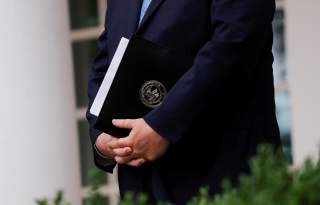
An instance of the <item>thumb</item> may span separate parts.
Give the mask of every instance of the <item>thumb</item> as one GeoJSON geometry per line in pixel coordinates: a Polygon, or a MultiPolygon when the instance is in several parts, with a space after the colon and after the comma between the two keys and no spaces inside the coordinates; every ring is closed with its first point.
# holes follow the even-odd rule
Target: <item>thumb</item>
{"type": "Polygon", "coordinates": [[[112,124],[117,127],[120,128],[128,129],[132,129],[134,126],[134,124],[135,120],[129,119],[124,119],[120,120],[118,119],[114,119],[113,121],[112,119],[112,124]]]}

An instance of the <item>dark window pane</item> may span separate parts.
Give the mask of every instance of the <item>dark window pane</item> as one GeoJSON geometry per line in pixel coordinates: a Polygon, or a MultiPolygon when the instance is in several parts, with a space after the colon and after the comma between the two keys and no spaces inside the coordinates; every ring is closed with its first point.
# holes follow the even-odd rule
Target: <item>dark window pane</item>
{"type": "Polygon", "coordinates": [[[288,92],[280,92],[276,93],[277,114],[277,116],[283,145],[283,149],[284,153],[289,160],[292,161],[292,157],[291,138],[291,115],[290,98],[288,92]]]}
{"type": "Polygon", "coordinates": [[[82,107],[87,106],[88,101],[87,92],[88,75],[91,68],[92,62],[96,54],[96,42],[97,41],[93,40],[92,41],[88,41],[78,42],[73,43],[73,55],[75,79],[76,93],[76,97],[77,107],[82,107]]]}
{"type": "Polygon", "coordinates": [[[70,15],[71,29],[77,29],[81,28],[97,26],[98,24],[98,15],[97,0],[69,0],[69,11],[70,15]]]}
{"type": "MultiPolygon", "coordinates": [[[[87,122],[88,121],[79,121],[78,124],[79,139],[80,145],[80,150],[81,170],[81,177],[82,185],[85,186],[89,185],[89,174],[90,170],[95,169],[97,169],[94,164],[93,160],[93,156],[90,139],[89,134],[89,126],[87,122]]],[[[105,174],[104,173],[105,179],[103,179],[107,184],[107,175],[105,174]]]]}
{"type": "Polygon", "coordinates": [[[286,59],[285,38],[285,21],[284,11],[282,10],[277,10],[275,14],[274,20],[273,24],[274,38],[273,52],[275,61],[274,62],[274,72],[275,84],[282,84],[287,82],[287,64],[286,59]]]}

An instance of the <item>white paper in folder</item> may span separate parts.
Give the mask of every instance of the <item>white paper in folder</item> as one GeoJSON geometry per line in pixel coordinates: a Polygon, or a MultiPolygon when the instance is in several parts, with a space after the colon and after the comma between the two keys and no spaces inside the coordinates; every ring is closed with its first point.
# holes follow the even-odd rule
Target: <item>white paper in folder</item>
{"type": "Polygon", "coordinates": [[[90,113],[95,116],[99,116],[101,110],[103,106],[105,100],[107,96],[113,81],[118,69],[129,42],[129,39],[125,38],[122,38],[119,44],[112,60],[103,80],[103,81],[99,89],[92,105],[90,109],[90,113]]]}

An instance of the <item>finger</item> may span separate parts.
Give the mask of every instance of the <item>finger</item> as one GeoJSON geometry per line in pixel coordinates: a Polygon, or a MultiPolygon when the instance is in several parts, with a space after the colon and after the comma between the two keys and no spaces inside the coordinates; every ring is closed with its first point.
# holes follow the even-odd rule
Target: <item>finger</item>
{"type": "Polygon", "coordinates": [[[133,157],[132,156],[124,157],[115,156],[115,158],[114,158],[117,163],[120,164],[126,164],[133,160],[133,157]]]}
{"type": "Polygon", "coordinates": [[[135,121],[136,120],[129,119],[117,120],[119,119],[115,119],[113,120],[112,121],[113,125],[119,128],[130,129],[132,129],[134,125],[133,125],[135,121]]]}
{"type": "Polygon", "coordinates": [[[123,148],[119,148],[113,149],[113,153],[117,156],[124,157],[126,157],[132,154],[132,149],[130,147],[127,147],[123,148]]]}
{"type": "Polygon", "coordinates": [[[110,142],[116,138],[109,137],[111,138],[106,138],[110,135],[100,135],[97,140],[95,144],[96,147],[98,151],[102,154],[106,156],[112,156],[112,157],[116,154],[114,154],[112,149],[109,148],[108,143],[109,142],[110,142]]]}
{"type": "Polygon", "coordinates": [[[143,165],[146,161],[145,159],[139,158],[141,159],[136,159],[131,161],[128,163],[126,164],[133,167],[139,167],[143,165]]]}
{"type": "Polygon", "coordinates": [[[97,142],[103,144],[107,143],[108,142],[114,138],[112,136],[105,133],[103,133],[99,135],[96,141],[97,142]]]}
{"type": "Polygon", "coordinates": [[[132,147],[132,143],[133,145],[131,138],[125,137],[127,138],[122,138],[110,141],[109,143],[108,141],[108,146],[113,149],[122,148],[128,147],[132,147]]]}
{"type": "Polygon", "coordinates": [[[106,143],[111,141],[115,139],[118,139],[118,137],[110,135],[111,134],[103,133],[103,138],[104,138],[106,143]]]}
{"type": "Polygon", "coordinates": [[[102,133],[101,136],[107,138],[113,138],[113,136],[109,134],[105,133],[102,133]]]}

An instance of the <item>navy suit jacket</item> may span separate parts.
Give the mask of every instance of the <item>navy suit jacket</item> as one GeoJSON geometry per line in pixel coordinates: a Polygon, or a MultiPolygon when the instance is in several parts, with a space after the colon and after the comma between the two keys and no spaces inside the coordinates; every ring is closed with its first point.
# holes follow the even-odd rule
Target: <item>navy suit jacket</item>
{"type": "MultiPolygon", "coordinates": [[[[158,44],[187,53],[194,57],[193,64],[169,92],[161,106],[146,115],[142,116],[149,125],[163,137],[171,142],[169,149],[161,159],[139,168],[131,168],[127,166],[119,166],[119,183],[121,195],[126,191],[147,192],[152,200],[169,201],[176,204],[183,204],[196,194],[201,186],[209,186],[212,194],[220,193],[222,179],[229,178],[234,183],[240,174],[248,171],[248,159],[254,155],[258,144],[266,142],[279,146],[280,142],[279,132],[275,112],[273,73],[272,68],[273,59],[272,50],[273,37],[272,32],[272,23],[275,7],[275,0],[153,0],[140,26],[138,22],[142,0],[108,0],[108,6],[105,24],[105,29],[99,40],[99,52],[94,62],[89,81],[89,106],[91,105],[117,47],[121,37],[130,38],[134,33],[158,44]]],[[[91,125],[91,138],[93,145],[100,132],[92,127],[95,119],[88,111],[87,117],[91,125]]],[[[100,163],[99,156],[94,152],[96,165],[107,172],[112,172],[114,165],[107,165],[100,163]]]]}

